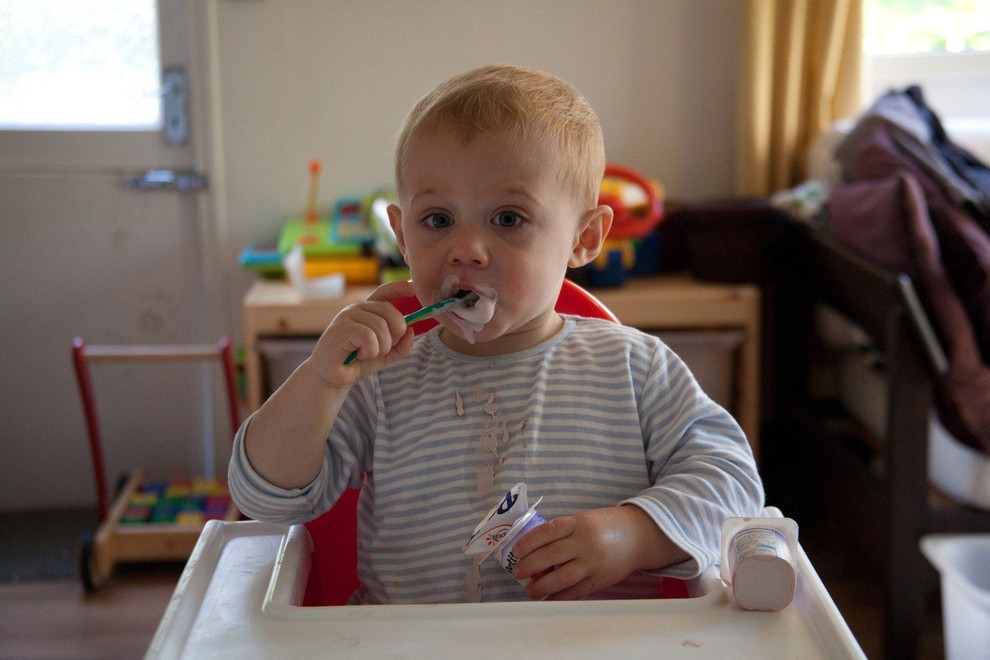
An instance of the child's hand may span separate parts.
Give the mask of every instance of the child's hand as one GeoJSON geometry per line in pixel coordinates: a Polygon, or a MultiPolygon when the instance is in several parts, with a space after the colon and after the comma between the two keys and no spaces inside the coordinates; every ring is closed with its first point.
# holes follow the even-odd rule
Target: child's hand
{"type": "Polygon", "coordinates": [[[398,281],[381,285],[370,295],[367,301],[347,306],[333,319],[320,338],[310,359],[310,365],[322,381],[333,387],[349,386],[380,369],[389,362],[408,355],[412,348],[413,330],[407,326],[402,314],[389,301],[416,294],[412,282],[398,281]],[[357,351],[357,359],[345,366],[344,361],[353,351],[357,351]]]}
{"type": "Polygon", "coordinates": [[[612,586],[637,570],[650,570],[686,560],[690,557],[667,538],[645,512],[636,506],[627,505],[593,510],[554,519],[526,533],[513,547],[513,552],[519,559],[512,573],[518,579],[538,576],[527,588],[528,597],[535,600],[577,600],[612,586]]]}
{"type": "Polygon", "coordinates": [[[311,483],[320,473],[326,450],[327,437],[350,386],[381,368],[388,362],[408,355],[412,348],[413,330],[408,328],[402,314],[389,301],[416,293],[411,282],[392,282],[377,288],[367,301],[348,306],[335,317],[320,337],[312,354],[261,407],[253,416],[244,438],[247,457],[254,469],[271,484],[285,489],[302,488],[311,483]],[[353,350],[358,350],[358,359],[347,366],[343,363],[353,350]]]}

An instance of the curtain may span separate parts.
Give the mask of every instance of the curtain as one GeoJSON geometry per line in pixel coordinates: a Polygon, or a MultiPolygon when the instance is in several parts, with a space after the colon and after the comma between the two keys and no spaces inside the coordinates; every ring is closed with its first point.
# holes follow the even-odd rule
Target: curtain
{"type": "Polygon", "coordinates": [[[741,79],[740,136],[735,180],[738,194],[749,196],[763,196],[795,185],[804,179],[804,162],[813,140],[837,119],[855,116],[861,109],[863,0],[746,0],[745,44],[741,79]]]}

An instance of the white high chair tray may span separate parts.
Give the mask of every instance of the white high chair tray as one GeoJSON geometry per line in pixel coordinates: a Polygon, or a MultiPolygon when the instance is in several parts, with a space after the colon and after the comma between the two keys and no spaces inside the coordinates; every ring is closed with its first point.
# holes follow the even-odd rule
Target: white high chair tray
{"type": "Polygon", "coordinates": [[[801,548],[796,559],[797,591],[791,604],[779,612],[751,612],[740,609],[712,570],[692,585],[697,597],[682,599],[367,606],[302,607],[312,543],[303,525],[289,527],[251,521],[234,522],[212,521],[208,523],[184,571],[148,651],[148,658],[319,657],[375,658],[398,657],[545,658],[549,657],[586,658],[686,657],[695,658],[866,658],[801,548]]]}

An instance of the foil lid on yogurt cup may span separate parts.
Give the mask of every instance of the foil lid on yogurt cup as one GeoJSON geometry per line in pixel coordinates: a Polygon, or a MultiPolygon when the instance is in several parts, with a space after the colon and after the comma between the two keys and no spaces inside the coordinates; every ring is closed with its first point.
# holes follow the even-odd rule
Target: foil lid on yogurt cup
{"type": "Polygon", "coordinates": [[[476,527],[463,551],[470,555],[481,555],[485,558],[498,551],[502,554],[506,554],[503,550],[526,528],[536,526],[530,524],[536,518],[543,522],[535,507],[542,501],[542,497],[529,506],[526,485],[520,482],[511,488],[504,496],[488,513],[476,527]]]}

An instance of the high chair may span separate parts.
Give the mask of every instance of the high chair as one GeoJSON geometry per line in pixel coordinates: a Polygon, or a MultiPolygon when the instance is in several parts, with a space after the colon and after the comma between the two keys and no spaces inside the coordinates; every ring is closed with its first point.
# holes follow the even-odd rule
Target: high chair
{"type": "Polygon", "coordinates": [[[80,578],[86,591],[93,591],[107,579],[118,561],[168,561],[185,560],[194,546],[207,519],[236,520],[239,514],[230,499],[224,479],[201,479],[166,482],[147,482],[143,471],[137,468],[122,477],[112,502],[108,495],[101,432],[90,368],[90,362],[160,363],[182,361],[215,361],[220,365],[224,382],[231,442],[240,424],[240,419],[231,346],[226,337],[216,344],[194,345],[87,345],[78,337],[73,340],[72,358],[83,407],[92,462],[100,520],[98,530],[83,536],[79,557],[80,578]]]}
{"type": "MultiPolygon", "coordinates": [[[[357,561],[357,515],[356,511],[359,489],[348,489],[331,509],[317,518],[304,524],[314,544],[309,576],[303,601],[305,606],[332,605],[343,605],[359,584],[356,571],[357,561]]],[[[602,302],[589,292],[573,282],[565,278],[555,306],[558,312],[593,318],[600,318],[619,324],[619,320],[602,302]]],[[[414,296],[393,301],[397,308],[405,314],[417,310],[421,305],[414,296]]],[[[417,332],[424,332],[438,323],[431,319],[417,325],[417,332]]]]}

